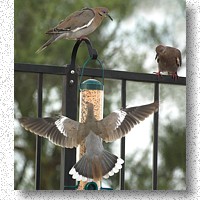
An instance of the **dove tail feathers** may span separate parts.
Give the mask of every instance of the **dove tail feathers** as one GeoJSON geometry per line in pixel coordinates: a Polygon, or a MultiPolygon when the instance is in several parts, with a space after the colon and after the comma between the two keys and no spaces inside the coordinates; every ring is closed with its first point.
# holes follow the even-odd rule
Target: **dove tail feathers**
{"type": "Polygon", "coordinates": [[[72,178],[77,180],[78,181],[93,181],[91,180],[97,181],[102,179],[102,177],[107,178],[114,175],[114,173],[118,173],[121,168],[124,161],[113,154],[105,150],[103,150],[101,154],[97,155],[93,155],[92,157],[88,156],[86,152],[83,156],[72,168],[69,173],[70,174],[72,175],[72,178]]]}
{"type": "Polygon", "coordinates": [[[52,36],[49,40],[38,49],[35,53],[39,54],[39,53],[45,49],[51,44],[55,41],[56,37],[52,36]]]}

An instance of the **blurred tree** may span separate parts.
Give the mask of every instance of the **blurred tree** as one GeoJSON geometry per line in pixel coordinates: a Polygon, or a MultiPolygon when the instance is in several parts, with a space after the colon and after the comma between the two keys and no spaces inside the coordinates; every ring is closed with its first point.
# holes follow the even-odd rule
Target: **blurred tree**
{"type": "MultiPolygon", "coordinates": [[[[148,0],[144,1],[128,0],[124,2],[119,0],[105,2],[101,0],[97,3],[90,0],[69,1],[59,0],[55,2],[45,0],[38,3],[38,1],[25,1],[19,0],[15,2],[15,62],[28,63],[58,65],[62,65],[69,63],[72,49],[75,42],[65,40],[55,43],[40,54],[35,54],[35,52],[48,38],[44,33],[74,11],[86,7],[104,6],[109,8],[114,21],[105,20],[99,29],[89,36],[94,46],[98,51],[99,55],[103,60],[106,68],[132,71],[139,72],[155,72],[154,51],[155,46],[160,43],[166,43],[175,46],[181,46],[183,50],[185,49],[185,43],[182,44],[177,38],[177,34],[181,33],[185,34],[184,23],[185,25],[185,5],[183,0],[159,0],[156,3],[148,0]],[[149,11],[154,12],[156,8],[160,8],[156,12],[162,12],[167,15],[166,20],[161,23],[155,23],[161,19],[151,21],[147,20],[149,11]],[[174,32],[173,24],[178,21],[175,27],[183,28],[174,32]],[[148,60],[152,57],[153,62],[148,60]]],[[[185,165],[184,154],[185,142],[183,137],[185,129],[184,119],[180,125],[183,129],[177,131],[174,127],[176,123],[170,124],[170,116],[168,122],[162,129],[162,133],[159,144],[161,160],[160,170],[159,172],[161,179],[159,179],[160,189],[173,189],[174,178],[180,181],[180,185],[184,188],[186,182],[181,178],[177,178],[177,169],[181,170],[185,177],[185,165]],[[179,141],[180,147],[176,145],[175,141],[179,141]]],[[[15,189],[34,189],[34,170],[35,148],[35,136],[27,132],[16,122],[15,135],[15,189]]],[[[37,106],[36,100],[37,76],[34,74],[15,73],[15,119],[24,116],[36,116],[37,106]]],[[[133,158],[142,152],[137,151],[127,157],[126,164],[126,174],[129,178],[126,181],[126,189],[151,189],[151,167],[149,164],[149,153],[150,149],[147,147],[142,154],[141,159],[138,161],[133,158]]],[[[59,189],[59,184],[60,148],[43,139],[42,152],[42,176],[41,183],[42,189],[59,189]]],[[[62,80],[59,76],[45,75],[44,80],[43,103],[43,116],[51,116],[61,111],[62,84],[62,80]]],[[[105,88],[105,103],[104,114],[106,115],[112,111],[111,107],[120,107],[120,97],[119,93],[120,83],[115,81],[106,80],[105,84],[110,86],[105,88]]],[[[168,89],[162,95],[163,100],[167,97],[172,96],[172,101],[178,103],[181,108],[185,106],[184,90],[180,90],[180,95],[183,98],[173,98],[176,93],[168,89]]],[[[130,98],[135,99],[139,94],[145,97],[149,86],[142,86],[142,90],[138,87],[134,87],[134,93],[131,87],[127,93],[130,98]]],[[[77,64],[82,65],[87,56],[86,46],[81,46],[78,53],[77,64]]],[[[106,182],[114,188],[118,188],[118,174],[106,182]]],[[[183,60],[185,57],[185,50],[183,52],[183,60]]],[[[105,146],[111,149],[110,145],[105,146]]]]}
{"type": "Polygon", "coordinates": [[[177,126],[175,126],[169,125],[165,127],[165,132],[168,133],[164,136],[160,137],[160,145],[159,143],[160,148],[161,164],[160,163],[158,178],[159,176],[159,189],[163,190],[165,188],[181,190],[186,189],[186,185],[185,187],[186,182],[185,178],[186,174],[186,140],[185,129],[184,129],[179,125],[181,125],[179,121],[176,121],[177,126]]]}

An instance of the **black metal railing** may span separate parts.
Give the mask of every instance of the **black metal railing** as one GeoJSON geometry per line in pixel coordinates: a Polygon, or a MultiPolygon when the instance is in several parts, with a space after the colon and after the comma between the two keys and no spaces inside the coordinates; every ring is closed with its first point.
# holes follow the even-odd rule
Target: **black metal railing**
{"type": "MultiPolygon", "coordinates": [[[[67,116],[77,121],[77,110],[78,80],[81,74],[80,73],[81,70],[76,69],[75,62],[77,51],[81,41],[77,41],[74,47],[72,54],[71,63],[65,66],[56,66],[40,65],[19,63],[15,63],[14,68],[15,72],[30,73],[38,73],[38,117],[42,117],[42,101],[43,79],[43,74],[49,74],[60,75],[64,76],[63,87],[63,92],[62,109],[63,115],[67,116]]],[[[121,80],[121,97],[122,107],[126,107],[126,82],[129,81],[152,83],[154,84],[154,100],[159,100],[159,85],[161,84],[186,85],[186,77],[179,77],[179,79],[175,81],[169,76],[164,76],[160,78],[153,74],[138,73],[122,71],[112,70],[104,70],[104,78],[107,79],[117,80],[121,80]]],[[[68,173],[76,161],[76,149],[74,148],[72,149],[62,148],[61,153],[61,161],[60,188],[61,190],[69,188],[75,184],[75,182],[68,173]]],[[[158,134],[159,116],[159,112],[154,114],[153,156],[152,175],[152,189],[157,191],[157,182],[158,178],[157,174],[158,156],[158,134]]],[[[41,138],[38,136],[36,136],[36,189],[39,190],[40,188],[40,180],[41,144],[41,138]]],[[[102,69],[98,69],[86,68],[84,71],[84,76],[93,77],[95,78],[102,77],[102,69]]],[[[125,189],[124,181],[125,179],[125,162],[124,165],[120,172],[120,178],[119,183],[121,191],[125,189]]],[[[95,59],[97,58],[97,54],[96,50],[92,48],[90,42],[85,41],[86,45],[87,45],[89,54],[91,58],[95,59]]],[[[121,146],[120,150],[121,158],[125,160],[125,136],[121,140],[121,146]]]]}

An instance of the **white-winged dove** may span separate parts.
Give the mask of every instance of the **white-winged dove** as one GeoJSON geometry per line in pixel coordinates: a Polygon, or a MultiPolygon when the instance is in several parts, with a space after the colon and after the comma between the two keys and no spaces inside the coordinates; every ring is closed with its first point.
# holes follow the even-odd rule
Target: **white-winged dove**
{"type": "Polygon", "coordinates": [[[159,76],[161,76],[160,72],[168,72],[169,75],[172,75],[173,80],[178,78],[177,71],[179,66],[180,67],[182,63],[181,53],[179,49],[172,47],[160,45],[158,45],[155,50],[156,51],[156,55],[155,59],[157,59],[159,71],[156,74],[159,76]]]}
{"type": "Polygon", "coordinates": [[[95,180],[95,181],[103,179],[101,177],[107,178],[115,173],[118,173],[121,168],[124,161],[108,151],[104,150],[101,139],[102,139],[106,142],[111,142],[116,140],[126,135],[134,126],[142,121],[146,118],[152,113],[157,111],[159,105],[157,101],[153,103],[141,106],[127,108],[123,109],[113,112],[103,119],[99,121],[95,118],[93,110],[93,104],[87,102],[87,108],[88,108],[86,120],[84,123],[80,123],[69,118],[61,115],[58,119],[50,118],[27,118],[27,117],[19,119],[22,126],[27,130],[41,136],[49,139],[53,143],[62,147],[71,148],[76,147],[83,141],[85,140],[86,152],[83,156],[72,168],[69,173],[75,179],[79,181],[95,180]]]}
{"type": "Polygon", "coordinates": [[[84,8],[80,11],[76,11],[70,15],[64,20],[63,20],[55,27],[45,33],[51,36],[52,36],[49,40],[36,51],[36,53],[39,53],[52,43],[60,39],[73,39],[71,40],[78,39],[82,39],[84,38],[95,30],[101,23],[105,17],[109,17],[112,21],[113,20],[109,14],[109,10],[107,8],[103,7],[98,7],[94,8],[84,8]]]}

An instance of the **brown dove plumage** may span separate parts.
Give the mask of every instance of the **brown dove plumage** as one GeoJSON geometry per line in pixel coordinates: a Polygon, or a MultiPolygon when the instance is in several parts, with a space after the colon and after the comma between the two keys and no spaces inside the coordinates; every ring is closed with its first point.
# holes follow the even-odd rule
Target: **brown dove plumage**
{"type": "Polygon", "coordinates": [[[51,37],[48,41],[37,50],[36,53],[40,53],[42,51],[51,44],[56,41],[62,39],[70,39],[72,40],[85,38],[88,35],[94,31],[98,28],[105,17],[109,17],[112,20],[111,16],[109,15],[109,11],[107,8],[103,7],[98,7],[94,8],[84,8],[80,11],[76,11],[70,15],[64,20],[63,20],[55,27],[46,32],[46,34],[50,35],[51,37]]]}
{"type": "Polygon", "coordinates": [[[179,49],[172,47],[160,45],[158,45],[155,50],[156,51],[156,55],[155,59],[156,59],[158,63],[158,67],[159,71],[156,74],[159,76],[161,76],[160,72],[168,72],[168,74],[172,76],[173,79],[177,79],[178,77],[177,73],[178,67],[180,67],[182,63],[181,53],[179,49]]]}
{"type": "Polygon", "coordinates": [[[150,104],[141,106],[127,108],[123,109],[113,112],[106,117],[99,121],[95,119],[93,108],[93,104],[89,103],[87,105],[88,110],[86,120],[84,123],[80,123],[69,118],[64,116],[61,116],[56,119],[52,118],[23,118],[19,119],[22,126],[27,130],[41,136],[49,139],[53,143],[62,147],[71,148],[76,147],[83,141],[85,142],[86,152],[83,156],[73,167],[68,174],[71,174],[73,178],[79,181],[95,180],[96,181],[113,175],[118,172],[122,167],[124,161],[113,154],[105,150],[102,143],[102,139],[106,142],[111,142],[123,137],[136,125],[142,121],[158,109],[158,101],[150,104]]]}

